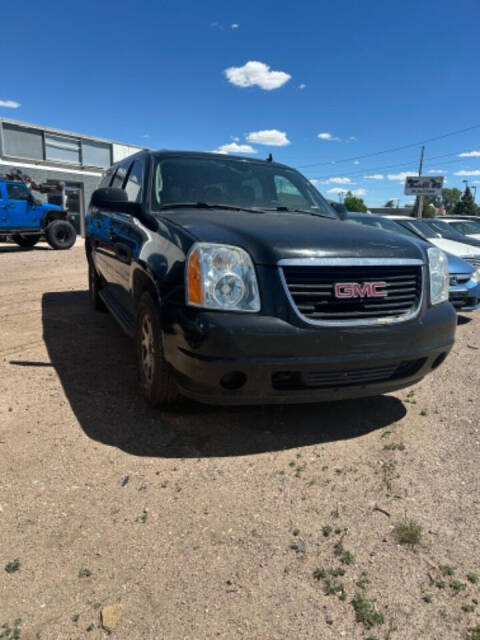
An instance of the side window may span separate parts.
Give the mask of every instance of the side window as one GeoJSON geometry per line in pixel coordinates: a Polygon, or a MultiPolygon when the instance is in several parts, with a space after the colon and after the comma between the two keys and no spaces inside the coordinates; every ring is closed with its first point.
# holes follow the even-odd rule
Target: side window
{"type": "Polygon", "coordinates": [[[274,182],[277,201],[283,205],[287,206],[302,207],[309,207],[310,205],[309,201],[305,198],[294,184],[287,178],[283,175],[274,175],[274,182]]]}
{"type": "Polygon", "coordinates": [[[141,200],[143,180],[144,176],[144,162],[142,158],[134,162],[130,170],[125,187],[125,190],[128,196],[128,201],[138,202],[141,200]]]}
{"type": "Polygon", "coordinates": [[[18,200],[25,201],[29,199],[30,191],[22,184],[18,184],[12,183],[7,185],[7,194],[9,199],[14,200],[18,200]]]}
{"type": "Polygon", "coordinates": [[[104,173],[101,181],[98,188],[102,188],[110,186],[110,182],[112,178],[114,172],[114,168],[110,168],[104,173]]]}
{"type": "Polygon", "coordinates": [[[128,159],[117,166],[112,182],[110,186],[116,188],[123,188],[123,184],[129,167],[132,162],[128,159]]]}

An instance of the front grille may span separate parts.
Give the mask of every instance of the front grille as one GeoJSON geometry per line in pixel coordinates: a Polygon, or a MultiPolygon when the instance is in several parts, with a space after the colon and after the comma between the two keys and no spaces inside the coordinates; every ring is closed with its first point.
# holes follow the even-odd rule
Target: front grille
{"type": "Polygon", "coordinates": [[[372,321],[389,318],[393,321],[408,317],[418,309],[422,298],[422,268],[419,264],[326,266],[292,265],[281,266],[285,283],[296,311],[307,321],[315,323],[327,323],[333,321],[372,321]],[[371,297],[339,298],[335,297],[335,285],[339,283],[358,283],[361,287],[370,282],[385,282],[386,297],[371,297]]]}
{"type": "Polygon", "coordinates": [[[340,370],[313,372],[298,372],[292,371],[275,373],[272,377],[272,386],[278,390],[316,388],[329,388],[370,384],[405,378],[415,375],[425,364],[426,358],[422,359],[391,364],[380,367],[362,369],[340,370]]]}

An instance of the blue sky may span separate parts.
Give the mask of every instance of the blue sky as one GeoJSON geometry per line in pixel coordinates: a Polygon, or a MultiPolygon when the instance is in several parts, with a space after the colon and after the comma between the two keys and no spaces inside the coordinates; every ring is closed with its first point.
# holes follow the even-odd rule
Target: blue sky
{"type": "MultiPolygon", "coordinates": [[[[476,0],[401,0],[288,1],[245,0],[241,2],[166,0],[56,2],[26,0],[19,7],[11,2],[2,7],[2,80],[0,88],[0,116],[158,148],[211,150],[239,148],[263,158],[272,152],[275,159],[300,168],[328,196],[338,198],[335,190],[350,188],[361,195],[370,206],[380,206],[389,198],[404,202],[402,172],[415,172],[420,146],[358,160],[354,158],[480,125],[479,62],[480,3],[476,0]]],[[[480,127],[427,143],[424,174],[438,169],[447,177],[447,186],[463,186],[462,179],[480,183],[480,127]],[[459,157],[459,153],[478,151],[477,155],[459,157]]]]}

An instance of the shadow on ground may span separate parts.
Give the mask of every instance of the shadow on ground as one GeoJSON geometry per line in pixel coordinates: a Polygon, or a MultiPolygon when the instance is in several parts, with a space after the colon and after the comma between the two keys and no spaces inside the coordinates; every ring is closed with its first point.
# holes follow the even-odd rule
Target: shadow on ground
{"type": "Polygon", "coordinates": [[[457,323],[458,325],[462,325],[470,323],[472,320],[473,319],[469,316],[468,316],[457,314],[457,323]]]}
{"type": "Polygon", "coordinates": [[[48,246],[21,247],[15,244],[0,244],[0,254],[5,253],[13,253],[33,251],[51,251],[52,249],[48,246]]]}
{"type": "MultiPolygon", "coordinates": [[[[82,429],[90,438],[140,456],[178,457],[235,456],[259,453],[357,437],[390,424],[402,418],[407,411],[397,398],[387,396],[325,404],[257,407],[225,408],[201,405],[186,401],[174,410],[164,411],[149,408],[137,391],[133,346],[109,314],[94,313],[90,308],[87,291],[46,293],[42,301],[43,334],[51,362],[59,377],[67,397],[82,429]]],[[[10,365],[18,366],[23,363],[16,361],[10,365]]]]}

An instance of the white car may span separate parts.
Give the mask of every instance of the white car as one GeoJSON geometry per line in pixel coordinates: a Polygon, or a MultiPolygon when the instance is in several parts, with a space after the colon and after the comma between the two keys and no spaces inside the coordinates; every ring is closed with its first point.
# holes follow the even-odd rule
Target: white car
{"type": "Polygon", "coordinates": [[[480,248],[470,245],[454,241],[439,237],[433,230],[420,219],[406,216],[387,215],[386,217],[395,221],[413,232],[421,238],[428,241],[434,245],[447,252],[462,258],[466,260],[475,266],[480,266],[480,248]]]}
{"type": "Polygon", "coordinates": [[[446,222],[463,235],[475,238],[480,240],[480,221],[476,220],[469,219],[447,218],[441,218],[446,222]]]}

